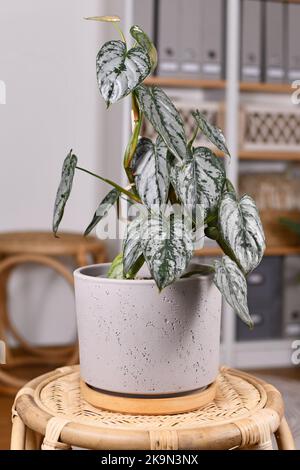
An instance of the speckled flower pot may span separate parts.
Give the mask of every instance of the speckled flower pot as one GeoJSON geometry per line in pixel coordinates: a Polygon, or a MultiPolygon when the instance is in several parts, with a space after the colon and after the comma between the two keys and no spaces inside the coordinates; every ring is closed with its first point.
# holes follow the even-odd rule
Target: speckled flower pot
{"type": "Polygon", "coordinates": [[[213,382],[217,376],[219,363],[221,295],[213,284],[211,275],[196,276],[179,280],[159,293],[153,280],[114,280],[104,277],[110,264],[100,264],[77,269],[74,274],[80,355],[80,369],[82,379],[89,385],[98,389],[117,393],[147,395],[174,394],[196,390],[213,382]]]}

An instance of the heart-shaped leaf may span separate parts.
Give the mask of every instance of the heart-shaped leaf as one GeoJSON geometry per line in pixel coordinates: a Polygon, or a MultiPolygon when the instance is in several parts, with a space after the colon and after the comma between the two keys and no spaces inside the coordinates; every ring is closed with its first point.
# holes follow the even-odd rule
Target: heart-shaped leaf
{"type": "Polygon", "coordinates": [[[253,200],[250,196],[244,195],[239,202],[233,193],[225,193],[222,197],[219,209],[219,227],[222,238],[232,251],[244,273],[246,274],[253,270],[260,262],[263,256],[265,248],[265,239],[263,230],[259,215],[255,204],[253,200]]]}
{"type": "Polygon", "coordinates": [[[152,71],[156,68],[158,59],[157,56],[157,51],[153,43],[148,36],[139,26],[135,25],[131,27],[130,32],[132,36],[141,47],[147,52],[151,62],[151,71],[152,71]]]}
{"type": "Polygon", "coordinates": [[[104,44],[98,53],[96,62],[98,83],[100,92],[108,106],[126,96],[136,88],[151,72],[151,64],[150,59],[146,51],[141,47],[134,47],[127,51],[126,45],[123,41],[117,40],[112,40],[104,44]]]}
{"type": "Polygon", "coordinates": [[[247,283],[245,277],[238,267],[235,262],[231,260],[228,256],[223,256],[221,260],[215,260],[214,264],[215,270],[214,282],[224,297],[227,302],[233,309],[241,319],[243,321],[251,327],[253,326],[253,323],[249,313],[247,302],[247,283]]]}
{"type": "Polygon", "coordinates": [[[141,138],[138,143],[132,162],[132,170],[137,191],[142,201],[149,209],[154,205],[160,205],[165,203],[167,199],[169,187],[169,177],[167,165],[167,156],[168,150],[163,140],[158,136],[155,145],[149,138],[141,138]]]}
{"type": "Polygon", "coordinates": [[[144,224],[143,228],[142,243],[143,253],[152,275],[160,291],[167,286],[180,277],[185,271],[193,253],[193,235],[190,225],[187,226],[182,216],[172,214],[168,217],[161,214],[154,214],[152,213],[144,224]]]}
{"type": "Polygon", "coordinates": [[[140,215],[127,225],[127,229],[123,245],[123,262],[124,274],[127,275],[130,270],[135,263],[142,254],[141,237],[142,233],[142,228],[145,218],[143,215],[140,215]]]}
{"type": "Polygon", "coordinates": [[[91,231],[101,220],[108,212],[111,207],[113,206],[120,196],[121,193],[116,189],[114,189],[110,191],[100,203],[97,208],[92,219],[92,220],[86,229],[84,233],[85,236],[89,234],[91,231]]]}
{"type": "Polygon", "coordinates": [[[189,160],[179,163],[173,158],[169,158],[170,170],[170,179],[173,186],[178,197],[185,206],[195,215],[197,206],[203,210],[205,218],[216,213],[223,189],[226,178],[224,165],[221,159],[214,155],[212,151],[205,147],[199,147],[193,150],[193,158],[189,160]]]}
{"type": "Polygon", "coordinates": [[[179,160],[188,158],[188,152],[186,138],[182,119],[178,111],[168,97],[160,87],[149,87],[142,85],[137,88],[135,92],[141,109],[156,131],[162,138],[173,155],[179,160]]]}
{"type": "Polygon", "coordinates": [[[62,169],[61,180],[57,191],[54,210],[52,228],[55,235],[56,235],[61,221],[64,213],[65,206],[70,195],[72,187],[75,170],[77,163],[77,157],[72,153],[71,149],[64,161],[62,169]]]}
{"type": "Polygon", "coordinates": [[[197,110],[192,112],[192,114],[199,128],[202,132],[219,150],[223,152],[230,157],[230,154],[226,145],[224,136],[221,130],[216,127],[212,125],[208,122],[203,114],[197,110]]]}

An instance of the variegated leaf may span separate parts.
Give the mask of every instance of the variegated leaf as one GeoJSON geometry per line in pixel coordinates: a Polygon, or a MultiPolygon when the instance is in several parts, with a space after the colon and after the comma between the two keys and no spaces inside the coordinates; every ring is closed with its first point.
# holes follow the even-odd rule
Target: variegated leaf
{"type": "Polygon", "coordinates": [[[96,62],[98,83],[100,92],[108,106],[126,96],[136,88],[151,72],[151,64],[150,59],[146,51],[141,47],[133,47],[128,52],[124,42],[119,40],[112,40],[104,44],[98,53],[96,62]]]}
{"type": "Polygon", "coordinates": [[[148,36],[139,26],[135,25],[131,27],[130,31],[131,35],[142,48],[147,51],[149,57],[151,62],[151,71],[152,71],[156,68],[157,64],[157,51],[153,43],[148,36]]]}
{"type": "Polygon", "coordinates": [[[144,204],[150,209],[152,205],[160,205],[165,203],[167,199],[169,187],[169,177],[167,165],[167,154],[168,150],[163,140],[158,136],[155,145],[149,138],[141,138],[138,143],[132,162],[132,170],[137,191],[144,204]]]}
{"type": "Polygon", "coordinates": [[[243,321],[251,327],[253,326],[253,323],[249,313],[247,302],[247,283],[245,277],[238,267],[235,262],[231,260],[228,256],[223,256],[221,260],[215,260],[214,264],[215,270],[214,283],[223,295],[228,304],[229,304],[241,319],[243,321]]]}
{"type": "Polygon", "coordinates": [[[95,212],[92,220],[86,229],[84,233],[85,236],[89,234],[91,231],[101,220],[108,212],[112,206],[113,206],[120,196],[121,193],[116,189],[114,189],[110,191],[100,203],[97,208],[95,212]]]}
{"type": "Polygon", "coordinates": [[[162,138],[173,155],[178,159],[186,159],[188,156],[187,143],[182,119],[179,113],[169,98],[160,87],[149,87],[142,85],[136,89],[136,95],[141,109],[156,131],[162,138]]]}
{"type": "Polygon", "coordinates": [[[259,215],[255,204],[252,198],[247,195],[243,196],[239,202],[233,193],[225,193],[222,198],[219,209],[219,225],[221,237],[233,252],[240,266],[244,272],[246,274],[253,270],[260,262],[263,256],[265,248],[265,239],[263,230],[259,215]]]}
{"type": "Polygon", "coordinates": [[[63,216],[65,207],[66,204],[71,192],[75,170],[77,163],[77,157],[72,153],[71,149],[64,161],[62,170],[61,179],[57,192],[56,197],[54,209],[52,228],[55,235],[57,234],[58,228],[63,216]]]}
{"type": "Polygon", "coordinates": [[[107,274],[107,277],[113,279],[124,279],[123,270],[123,254],[121,253],[115,257],[110,266],[109,270],[107,274]]]}
{"type": "Polygon", "coordinates": [[[186,207],[191,209],[194,215],[197,206],[203,209],[205,218],[215,213],[217,210],[226,178],[224,165],[220,158],[214,155],[212,151],[205,147],[199,147],[194,150],[193,158],[180,164],[173,159],[169,159],[170,165],[170,178],[177,195],[181,201],[186,207]]]}
{"type": "Polygon", "coordinates": [[[185,271],[193,253],[193,234],[190,227],[186,226],[182,218],[173,214],[169,217],[159,214],[151,214],[143,227],[142,246],[144,256],[153,277],[160,291],[161,290],[179,278],[185,271]]]}
{"type": "Polygon", "coordinates": [[[197,110],[192,112],[192,114],[198,125],[203,134],[221,151],[225,153],[226,155],[231,156],[226,145],[224,136],[221,130],[210,124],[206,119],[204,115],[197,110]]]}
{"type": "Polygon", "coordinates": [[[142,254],[141,238],[141,234],[142,228],[145,218],[142,214],[141,216],[136,217],[133,221],[128,223],[123,245],[123,256],[124,274],[126,275],[142,254]]]}

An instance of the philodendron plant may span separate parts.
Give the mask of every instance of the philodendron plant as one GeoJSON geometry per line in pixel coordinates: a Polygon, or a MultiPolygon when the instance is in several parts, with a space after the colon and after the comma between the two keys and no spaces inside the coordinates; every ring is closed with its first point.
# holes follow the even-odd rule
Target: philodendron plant
{"type": "MultiPolygon", "coordinates": [[[[152,42],[139,26],[134,26],[129,30],[135,44],[129,48],[122,32],[117,27],[122,40],[112,40],[104,44],[97,55],[96,66],[99,90],[108,107],[126,96],[131,95],[132,103],[133,131],[124,156],[124,168],[130,185],[125,189],[116,183],[77,166],[77,158],[71,149],[63,164],[61,181],[56,197],[52,231],[57,233],[72,186],[75,169],[85,171],[114,187],[99,204],[92,220],[85,231],[86,236],[91,231],[117,202],[121,196],[140,206],[140,214],[128,223],[122,251],[112,263],[108,276],[112,278],[134,279],[145,262],[160,291],[180,278],[195,274],[195,269],[189,273],[188,268],[199,232],[216,241],[223,251],[224,256],[207,269],[214,273],[214,282],[225,298],[241,319],[252,326],[247,304],[247,288],[246,277],[261,261],[265,247],[264,235],[258,212],[253,199],[245,194],[240,200],[226,175],[224,160],[230,157],[222,132],[210,124],[199,111],[192,112],[196,130],[188,141],[180,114],[163,89],[147,86],[143,82],[155,68],[157,63],[157,52],[152,42]],[[224,155],[219,157],[208,147],[195,147],[194,143],[199,131],[224,155]],[[148,119],[157,134],[156,141],[140,136],[143,119],[148,119]]],[[[119,17],[94,17],[90,19],[101,21],[110,21],[117,25],[119,17]]]]}

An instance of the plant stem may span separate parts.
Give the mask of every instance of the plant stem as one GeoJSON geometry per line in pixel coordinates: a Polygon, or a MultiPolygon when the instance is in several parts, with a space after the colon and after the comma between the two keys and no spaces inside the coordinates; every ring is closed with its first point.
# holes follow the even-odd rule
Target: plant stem
{"type": "Polygon", "coordinates": [[[135,202],[140,203],[141,203],[141,200],[137,196],[123,188],[117,184],[110,180],[102,177],[92,172],[81,167],[76,166],[76,169],[84,172],[99,179],[104,182],[112,186],[119,191],[135,201],[135,202]]]}
{"type": "Polygon", "coordinates": [[[139,109],[137,100],[133,91],[132,98],[132,135],[126,149],[124,157],[124,168],[130,183],[134,183],[134,178],[130,167],[137,145],[142,123],[143,116],[139,109]]]}
{"type": "Polygon", "coordinates": [[[188,144],[189,149],[191,149],[194,142],[197,136],[199,129],[199,127],[197,123],[195,130],[191,139],[188,144]]]}
{"type": "Polygon", "coordinates": [[[126,44],[126,39],[123,32],[120,28],[116,22],[114,22],[112,23],[115,28],[120,35],[123,42],[126,44]]]}

